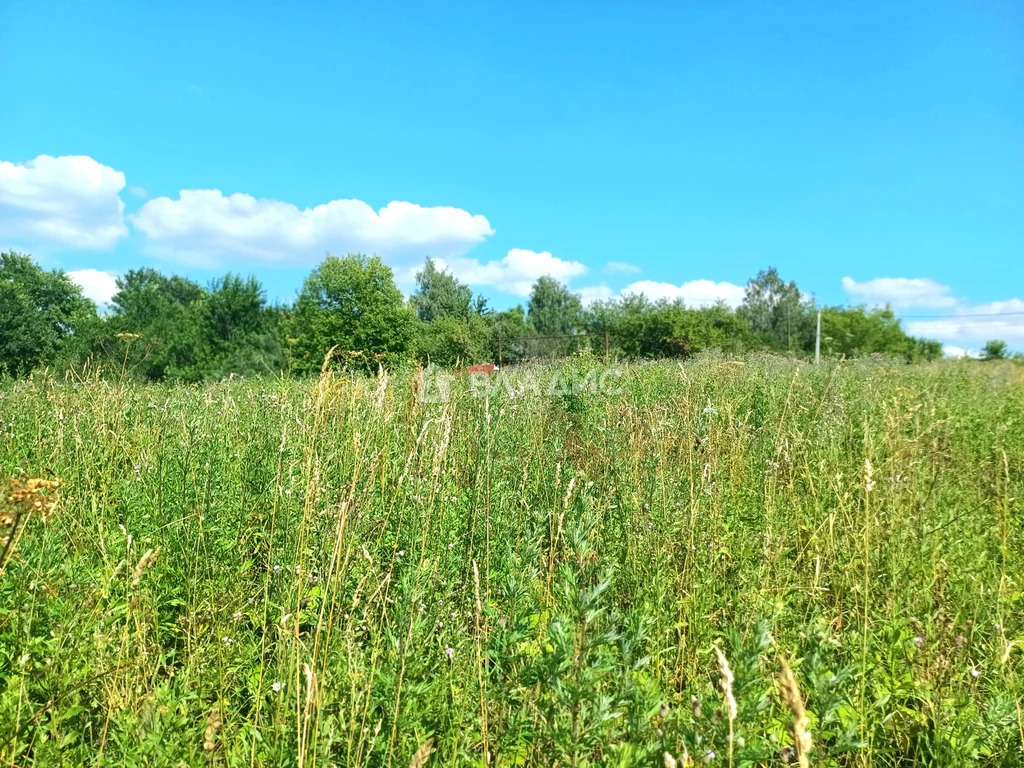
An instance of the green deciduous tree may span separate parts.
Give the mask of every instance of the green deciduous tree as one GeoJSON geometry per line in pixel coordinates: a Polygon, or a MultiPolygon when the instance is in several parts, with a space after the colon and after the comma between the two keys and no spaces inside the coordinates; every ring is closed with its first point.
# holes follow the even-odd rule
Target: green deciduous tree
{"type": "Polygon", "coordinates": [[[521,305],[517,305],[509,309],[487,315],[489,327],[489,341],[490,359],[495,362],[506,363],[514,363],[525,359],[530,351],[527,339],[534,331],[527,321],[525,309],[521,305]]]}
{"type": "Polygon", "coordinates": [[[747,320],[752,331],[770,347],[777,350],[792,350],[801,348],[811,331],[809,314],[803,305],[801,294],[793,280],[787,283],[780,277],[775,267],[762,271],[747,283],[745,297],[739,311],[747,320]]]}
{"type": "Polygon", "coordinates": [[[621,299],[597,302],[588,311],[588,329],[597,338],[608,332],[611,349],[620,354],[636,359],[685,356],[691,353],[707,349],[718,349],[729,352],[739,352],[745,348],[750,336],[749,326],[745,320],[723,304],[693,309],[687,308],[681,300],[672,301],[666,300],[651,301],[642,295],[627,295],[621,299]]]}
{"type": "Polygon", "coordinates": [[[166,276],[152,269],[130,270],[118,280],[119,291],[112,299],[112,313],[94,346],[94,356],[104,360],[107,368],[125,366],[129,372],[149,380],[171,380],[194,381],[267,373],[280,369],[284,363],[280,323],[281,310],[268,307],[261,284],[253,277],[245,278],[232,274],[213,280],[207,288],[180,276],[166,276]]]}
{"type": "Polygon", "coordinates": [[[589,328],[595,336],[600,337],[607,333],[611,345],[617,353],[633,359],[685,356],[690,350],[689,342],[680,336],[683,315],[686,311],[681,301],[674,302],[663,300],[653,302],[643,295],[627,295],[621,299],[596,302],[591,306],[588,315],[590,319],[589,328]]]}
{"type": "Polygon", "coordinates": [[[527,318],[536,332],[541,335],[567,335],[579,332],[583,326],[583,314],[581,301],[578,296],[572,293],[561,283],[551,277],[543,276],[535,282],[527,304],[527,318]]]}
{"type": "Polygon", "coordinates": [[[941,358],[943,354],[943,346],[939,341],[917,337],[913,337],[913,345],[909,356],[911,361],[931,361],[941,358]]]}
{"type": "Polygon", "coordinates": [[[417,275],[417,289],[410,298],[410,305],[416,313],[418,320],[414,350],[415,357],[422,362],[450,366],[460,363],[469,364],[485,361],[489,354],[486,302],[480,297],[474,302],[471,290],[448,272],[437,268],[433,260],[427,259],[424,267],[417,275]]]}
{"type": "Polygon", "coordinates": [[[468,322],[473,311],[473,298],[471,289],[457,280],[450,272],[438,269],[433,260],[428,258],[422,270],[416,274],[417,288],[410,298],[410,303],[420,321],[429,322],[442,318],[453,318],[461,321],[468,322]]]}
{"type": "Polygon", "coordinates": [[[96,309],[93,303],[82,296],[80,289],[60,270],[44,271],[28,256],[11,251],[0,253],[0,372],[22,377],[38,366],[53,363],[66,356],[81,340],[81,331],[97,321],[96,309]]]}
{"type": "MultiPolygon", "coordinates": [[[[929,360],[941,356],[941,344],[911,337],[902,329],[900,321],[889,308],[875,308],[855,307],[851,308],[825,307],[822,311],[822,329],[821,352],[826,355],[853,357],[871,354],[886,354],[902,356],[909,360],[929,360]]],[[[813,350],[813,340],[807,340],[806,352],[813,350]]]]}
{"type": "Polygon", "coordinates": [[[151,268],[131,270],[117,279],[118,290],[111,302],[112,312],[99,345],[99,354],[106,358],[106,365],[117,364],[123,355],[129,371],[148,380],[157,381],[165,379],[195,381],[203,378],[203,370],[209,355],[200,320],[200,306],[207,294],[199,284],[177,275],[166,276],[151,268]]]}
{"type": "Polygon", "coordinates": [[[983,360],[1000,360],[1008,357],[1008,348],[1005,341],[993,339],[986,342],[983,348],[981,355],[983,360]]]}
{"type": "Polygon", "coordinates": [[[306,279],[287,323],[292,365],[299,372],[318,372],[328,350],[337,345],[342,358],[372,370],[380,363],[393,364],[406,355],[413,337],[415,317],[394,282],[392,271],[379,258],[354,254],[342,257],[328,256],[306,279]]]}
{"type": "Polygon", "coordinates": [[[283,341],[281,335],[282,310],[268,306],[262,285],[253,277],[243,278],[238,275],[229,274],[212,282],[203,300],[198,306],[199,320],[207,347],[206,378],[221,378],[232,375],[250,375],[273,372],[283,365],[283,341]]]}
{"type": "Polygon", "coordinates": [[[445,366],[465,365],[491,361],[489,329],[484,318],[475,315],[466,320],[460,320],[454,317],[443,316],[429,323],[420,322],[417,329],[414,350],[415,358],[423,363],[445,366]]]}

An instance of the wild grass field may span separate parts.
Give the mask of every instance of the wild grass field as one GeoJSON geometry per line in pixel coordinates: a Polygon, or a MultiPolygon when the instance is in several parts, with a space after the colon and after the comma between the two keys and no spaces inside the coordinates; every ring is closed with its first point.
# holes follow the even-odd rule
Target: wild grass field
{"type": "Polygon", "coordinates": [[[809,365],[767,355],[736,363],[710,355],[689,361],[606,368],[590,358],[508,372],[486,396],[458,378],[446,399],[422,396],[431,383],[413,370],[372,377],[327,373],[317,381],[234,381],[202,386],[135,385],[39,377],[0,388],[0,498],[5,536],[0,584],[0,764],[7,766],[441,766],[610,765],[1019,766],[1024,764],[1024,525],[1024,373],[1011,363],[944,362],[912,367],[870,360],[809,365]],[[556,375],[582,386],[546,386],[556,375]]]}

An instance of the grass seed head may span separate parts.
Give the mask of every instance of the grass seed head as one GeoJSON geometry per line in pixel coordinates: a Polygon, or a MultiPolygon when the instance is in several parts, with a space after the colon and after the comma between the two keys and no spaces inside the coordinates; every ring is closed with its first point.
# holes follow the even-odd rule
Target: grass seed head
{"type": "Polygon", "coordinates": [[[734,722],[738,713],[738,706],[733,691],[733,684],[735,680],[727,659],[720,649],[716,646],[714,649],[717,657],[721,676],[721,686],[724,694],[728,712],[729,720],[734,722]]]}
{"type": "Polygon", "coordinates": [[[60,487],[60,479],[50,480],[39,478],[31,478],[26,480],[20,480],[16,479],[11,481],[7,501],[15,514],[23,514],[34,513],[42,515],[46,519],[56,500],[54,492],[60,487]]]}
{"type": "Polygon", "coordinates": [[[427,762],[433,751],[434,738],[430,736],[424,743],[420,745],[410,761],[409,768],[422,768],[427,762]]]}
{"type": "Polygon", "coordinates": [[[792,722],[790,728],[795,754],[800,768],[809,768],[809,755],[812,745],[812,740],[808,728],[808,720],[801,695],[795,678],[786,660],[780,658],[781,670],[779,686],[782,699],[792,716],[792,722]]]}
{"type": "Polygon", "coordinates": [[[159,553],[159,549],[155,550],[150,548],[143,554],[136,567],[133,576],[131,584],[132,589],[137,588],[146,570],[152,566],[155,562],[159,553]]]}

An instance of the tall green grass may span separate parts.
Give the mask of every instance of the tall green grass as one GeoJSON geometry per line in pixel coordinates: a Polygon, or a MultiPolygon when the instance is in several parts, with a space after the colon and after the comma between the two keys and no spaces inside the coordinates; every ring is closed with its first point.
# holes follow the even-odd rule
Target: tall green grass
{"type": "Polygon", "coordinates": [[[371,378],[326,374],[317,382],[237,381],[200,387],[138,386],[39,378],[0,389],[0,480],[60,479],[53,506],[17,515],[8,501],[3,536],[17,535],[17,548],[0,580],[0,764],[97,766],[652,765],[775,765],[800,759],[817,766],[1022,765],[1024,539],[1020,501],[1024,479],[1024,376],[1011,364],[942,363],[912,368],[869,361],[811,366],[771,357],[748,358],[743,365],[710,356],[687,363],[625,366],[613,391],[526,386],[557,373],[579,383],[595,363],[583,357],[556,368],[519,368],[484,398],[460,378],[445,402],[423,402],[423,374],[412,371],[371,378]]]}

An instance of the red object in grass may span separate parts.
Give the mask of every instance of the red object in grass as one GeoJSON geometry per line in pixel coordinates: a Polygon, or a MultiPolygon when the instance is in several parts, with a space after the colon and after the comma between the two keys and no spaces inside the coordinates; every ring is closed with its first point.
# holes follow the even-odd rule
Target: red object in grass
{"type": "MultiPolygon", "coordinates": [[[[472,365],[467,368],[465,372],[469,373],[493,373],[497,368],[496,364],[491,363],[489,364],[482,364],[472,365]]],[[[454,371],[457,375],[464,372],[462,369],[454,371]]]]}

